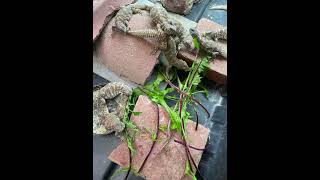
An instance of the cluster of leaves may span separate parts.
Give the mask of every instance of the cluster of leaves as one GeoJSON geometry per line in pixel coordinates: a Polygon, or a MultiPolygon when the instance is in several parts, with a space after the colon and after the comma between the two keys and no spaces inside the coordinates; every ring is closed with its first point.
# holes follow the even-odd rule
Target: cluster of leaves
{"type": "MultiPolygon", "coordinates": [[[[199,60],[196,59],[192,65],[188,74],[187,78],[181,81],[178,74],[174,74],[173,79],[177,79],[178,85],[178,91],[180,94],[179,98],[167,95],[177,89],[176,89],[171,86],[174,86],[168,78],[160,71],[159,71],[156,79],[153,83],[146,86],[141,90],[154,102],[164,107],[169,114],[171,121],[170,130],[175,130],[180,133],[183,139],[185,140],[187,139],[187,135],[185,130],[186,124],[190,117],[190,114],[187,110],[187,105],[194,103],[193,95],[201,92],[208,96],[208,92],[204,86],[200,85],[203,75],[207,73],[209,61],[209,57],[204,57],[199,60]],[[160,84],[164,81],[169,83],[171,87],[165,89],[160,89],[160,84]],[[166,102],[166,99],[177,100],[179,99],[174,106],[170,107],[166,102]]],[[[190,165],[190,161],[188,160],[185,168],[185,173],[190,176],[195,180],[197,179],[190,165]]],[[[196,48],[200,51],[200,45],[196,38],[194,38],[194,43],[196,48]]]]}
{"type": "MultiPolygon", "coordinates": [[[[160,88],[161,83],[168,82],[172,82],[164,74],[163,72],[159,71],[158,72],[156,79],[153,83],[149,84],[144,87],[135,89],[130,97],[129,97],[124,118],[125,128],[124,136],[126,139],[128,144],[128,148],[133,152],[135,152],[134,143],[134,135],[128,132],[137,132],[138,130],[135,124],[129,118],[132,112],[134,115],[140,115],[142,112],[133,112],[133,109],[139,95],[145,94],[154,102],[160,105],[165,108],[169,115],[171,120],[170,126],[168,127],[163,126],[159,127],[160,130],[166,132],[168,129],[179,132],[183,139],[187,139],[187,135],[184,128],[187,122],[190,118],[190,114],[187,110],[187,104],[194,104],[194,99],[191,98],[194,94],[199,93],[203,93],[208,97],[208,92],[204,86],[200,84],[203,77],[203,75],[207,72],[209,60],[208,62],[209,57],[204,57],[199,60],[194,62],[191,67],[187,77],[182,82],[176,72],[172,78],[177,80],[180,93],[180,97],[168,95],[177,89],[171,87],[167,87],[163,89],[160,88]],[[169,106],[166,100],[176,100],[176,104],[173,106],[169,106]],[[184,92],[185,95],[181,94],[181,91],[184,92]]],[[[194,172],[193,172],[189,161],[187,161],[186,166],[185,173],[190,176],[195,180],[197,179],[194,172]]],[[[151,139],[156,142],[156,133],[151,131],[151,139]]],[[[194,38],[195,47],[199,50],[200,48],[199,42],[194,38]]],[[[121,169],[120,172],[126,171],[130,172],[130,167],[121,169]]]]}
{"type": "Polygon", "coordinates": [[[139,130],[132,120],[130,120],[131,113],[132,114],[137,116],[141,114],[141,112],[134,112],[133,110],[135,106],[137,100],[139,96],[139,95],[143,94],[139,91],[140,90],[134,89],[131,95],[132,96],[129,96],[125,111],[123,121],[125,125],[124,134],[124,136],[127,141],[128,146],[131,152],[134,153],[135,151],[134,142],[135,132],[136,134],[139,130]]]}
{"type": "Polygon", "coordinates": [[[135,135],[139,130],[133,121],[130,120],[131,113],[132,114],[136,116],[140,115],[143,112],[134,112],[133,110],[135,106],[137,100],[139,96],[139,95],[143,94],[139,91],[140,90],[134,89],[131,95],[129,96],[125,110],[123,121],[125,125],[125,128],[123,133],[123,137],[126,139],[130,154],[130,162],[129,167],[121,168],[114,173],[113,173],[112,177],[116,176],[121,173],[126,172],[127,172],[126,179],[131,170],[131,172],[133,172],[138,175],[138,173],[134,170],[131,167],[131,158],[135,153],[136,152],[134,144],[134,139],[135,135]]]}
{"type": "MultiPolygon", "coordinates": [[[[156,80],[153,83],[148,85],[141,89],[152,101],[160,105],[165,108],[169,115],[171,120],[170,130],[175,130],[180,133],[183,138],[187,140],[187,135],[184,128],[187,122],[190,118],[190,114],[187,110],[187,105],[194,103],[193,99],[189,97],[196,93],[203,93],[207,95],[207,91],[204,86],[200,85],[203,75],[206,71],[208,67],[208,58],[206,57],[201,59],[198,63],[193,63],[192,67],[191,67],[187,78],[182,81],[176,73],[174,78],[177,79],[179,89],[190,96],[184,96],[180,94],[180,97],[169,96],[169,94],[175,90],[172,86],[164,89],[160,89],[160,84],[165,81],[170,81],[162,72],[158,72],[156,80]],[[175,105],[170,107],[167,103],[165,99],[178,100],[175,105]]],[[[187,162],[186,169],[186,174],[191,176],[196,180],[195,173],[191,171],[189,162],[187,162]]],[[[160,127],[161,130],[166,131],[165,127],[160,127]]]]}

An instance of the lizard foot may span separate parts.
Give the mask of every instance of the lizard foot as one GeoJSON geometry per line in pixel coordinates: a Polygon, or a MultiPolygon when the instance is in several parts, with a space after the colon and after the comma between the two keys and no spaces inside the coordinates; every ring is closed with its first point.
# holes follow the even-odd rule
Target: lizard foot
{"type": "Polygon", "coordinates": [[[150,55],[155,55],[159,50],[159,48],[155,48],[151,51],[150,55]]]}

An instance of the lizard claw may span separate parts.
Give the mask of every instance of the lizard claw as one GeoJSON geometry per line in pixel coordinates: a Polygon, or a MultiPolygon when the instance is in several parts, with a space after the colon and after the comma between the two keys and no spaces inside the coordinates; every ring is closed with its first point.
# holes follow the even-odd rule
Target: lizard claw
{"type": "Polygon", "coordinates": [[[158,51],[160,49],[156,48],[152,51],[151,51],[150,55],[155,55],[158,51]]]}

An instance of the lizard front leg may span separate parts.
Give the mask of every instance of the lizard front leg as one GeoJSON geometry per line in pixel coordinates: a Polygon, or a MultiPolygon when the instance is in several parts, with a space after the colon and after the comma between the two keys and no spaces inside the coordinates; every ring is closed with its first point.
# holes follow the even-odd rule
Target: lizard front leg
{"type": "Polygon", "coordinates": [[[223,40],[227,40],[227,28],[222,28],[216,31],[208,31],[203,33],[202,36],[202,37],[209,38],[213,39],[214,41],[223,40]]]}
{"type": "Polygon", "coordinates": [[[176,67],[181,70],[188,71],[190,69],[188,65],[184,60],[177,58],[176,59],[172,64],[175,68],[176,67]]]}
{"type": "Polygon", "coordinates": [[[222,42],[217,42],[207,38],[203,39],[202,38],[202,43],[200,40],[200,42],[205,49],[210,53],[219,52],[219,54],[225,58],[227,58],[227,48],[226,44],[220,43],[222,42]]]}
{"type": "Polygon", "coordinates": [[[156,27],[159,34],[159,39],[158,37],[159,42],[158,47],[157,45],[152,53],[153,54],[155,54],[159,49],[164,51],[165,50],[167,49],[167,36],[163,30],[162,31],[161,24],[157,23],[159,24],[156,24],[156,27]]]}
{"type": "Polygon", "coordinates": [[[120,121],[119,117],[114,113],[116,112],[112,112],[112,113],[105,114],[103,117],[102,122],[103,126],[106,130],[106,134],[108,134],[115,131],[116,132],[121,132],[124,128],[125,127],[124,123],[120,121]]]}

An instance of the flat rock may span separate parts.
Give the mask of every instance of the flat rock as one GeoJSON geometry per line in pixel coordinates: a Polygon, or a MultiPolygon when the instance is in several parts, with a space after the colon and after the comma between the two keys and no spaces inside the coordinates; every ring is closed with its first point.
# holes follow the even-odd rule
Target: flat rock
{"type": "Polygon", "coordinates": [[[105,23],[109,22],[112,17],[112,15],[115,11],[115,10],[121,6],[129,4],[133,2],[133,0],[119,0],[115,1],[111,0],[93,0],[93,41],[95,41],[104,27],[105,23]]]}
{"type": "MultiPolygon", "coordinates": [[[[221,57],[217,57],[214,61],[209,64],[209,66],[208,79],[212,80],[220,84],[227,84],[227,61],[225,58],[221,57]]],[[[202,32],[210,30],[216,30],[222,27],[222,26],[212,21],[205,18],[202,18],[198,23],[196,29],[197,31],[202,32]]],[[[192,64],[195,58],[195,56],[192,52],[184,51],[180,51],[178,55],[181,58],[188,62],[188,64],[192,64]]]]}
{"type": "MultiPolygon", "coordinates": [[[[113,72],[119,76],[141,85],[143,85],[148,78],[152,72],[154,67],[158,62],[158,58],[160,51],[156,53],[152,54],[152,52],[155,48],[154,43],[150,41],[140,38],[129,35],[116,31],[111,30],[114,25],[114,18],[108,24],[104,31],[101,35],[101,39],[97,45],[97,55],[101,62],[106,66],[113,72]]],[[[133,30],[152,28],[151,22],[151,18],[148,16],[138,14],[134,14],[129,22],[129,27],[133,30]]]]}
{"type": "MultiPolygon", "coordinates": [[[[166,146],[164,146],[168,138],[165,132],[159,131],[159,135],[155,145],[149,157],[140,173],[145,178],[149,180],[157,180],[166,179],[170,180],[181,179],[190,179],[185,176],[185,167],[187,159],[184,146],[175,142],[174,139],[182,141],[179,134],[173,131],[173,137],[166,146]]],[[[138,170],[141,166],[143,161],[146,157],[152,145],[151,132],[155,132],[157,121],[157,107],[147,96],[140,96],[136,104],[134,111],[143,113],[138,116],[131,115],[131,119],[141,130],[135,138],[135,143],[136,151],[132,161],[132,166],[134,170],[138,170]],[[146,128],[146,131],[142,130],[146,128]]],[[[197,132],[195,129],[195,122],[191,121],[188,121],[187,126],[188,141],[189,145],[199,148],[204,148],[208,138],[209,130],[203,126],[199,124],[197,132]]],[[[129,151],[126,142],[122,142],[109,156],[109,159],[123,167],[129,167],[129,151]]],[[[169,116],[165,109],[159,106],[159,119],[160,127],[166,126],[169,120],[169,116]]],[[[190,151],[197,165],[199,164],[203,151],[194,150],[190,148],[190,151]]]]}

